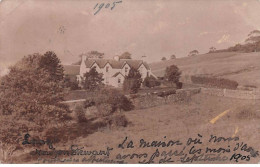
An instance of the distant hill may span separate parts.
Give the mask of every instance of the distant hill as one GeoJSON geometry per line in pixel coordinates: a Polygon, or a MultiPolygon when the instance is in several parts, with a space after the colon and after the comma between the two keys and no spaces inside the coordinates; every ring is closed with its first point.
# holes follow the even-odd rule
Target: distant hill
{"type": "Polygon", "coordinates": [[[229,52],[223,52],[221,53],[211,53],[199,55],[191,57],[178,58],[178,59],[163,61],[152,63],[150,65],[152,71],[155,75],[160,77],[164,75],[165,68],[173,64],[177,65],[181,70],[183,74],[181,80],[184,82],[189,82],[189,76],[194,75],[201,75],[201,74],[225,78],[237,81],[240,86],[248,85],[252,85],[256,86],[260,89],[260,52],[247,53],[229,52]]]}

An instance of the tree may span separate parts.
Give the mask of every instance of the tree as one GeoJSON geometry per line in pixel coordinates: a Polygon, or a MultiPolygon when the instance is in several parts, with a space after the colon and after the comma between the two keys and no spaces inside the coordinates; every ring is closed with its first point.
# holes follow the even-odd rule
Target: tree
{"type": "Polygon", "coordinates": [[[176,59],[176,56],[175,55],[171,55],[170,58],[171,59],[176,59]]]}
{"type": "Polygon", "coordinates": [[[128,52],[124,52],[123,54],[119,56],[119,59],[132,59],[131,54],[128,52]]]}
{"type": "Polygon", "coordinates": [[[128,75],[125,78],[123,85],[123,89],[128,92],[131,93],[137,93],[141,85],[142,81],[141,75],[139,71],[133,68],[131,68],[128,75]]]}
{"type": "MultiPolygon", "coordinates": [[[[0,90],[0,137],[1,149],[6,153],[10,155],[16,150],[21,149],[21,143],[17,142],[22,138],[24,134],[28,133],[37,137],[42,137],[46,135],[47,127],[50,128],[58,126],[60,124],[66,124],[67,121],[71,119],[69,115],[70,111],[67,105],[60,103],[63,99],[64,95],[62,86],[62,82],[59,75],[60,71],[56,67],[57,71],[51,70],[47,65],[43,65],[46,60],[44,56],[37,54],[27,56],[10,68],[10,72],[1,79],[0,90]]],[[[56,60],[52,59],[54,62],[50,61],[49,64],[55,64],[56,60]]],[[[58,62],[57,67],[61,66],[58,62]]]]}
{"type": "Polygon", "coordinates": [[[64,76],[64,71],[63,66],[62,66],[60,61],[56,54],[52,51],[48,51],[42,56],[41,57],[39,63],[39,68],[45,69],[50,75],[51,78],[58,81],[62,81],[64,76]]]}
{"type": "Polygon", "coordinates": [[[255,30],[251,31],[248,35],[248,37],[245,41],[245,42],[250,43],[255,43],[260,41],[260,31],[258,30],[255,30]]]}
{"type": "Polygon", "coordinates": [[[96,71],[96,67],[92,67],[94,68],[91,68],[89,72],[85,73],[83,79],[83,85],[84,89],[90,90],[94,90],[98,88],[103,85],[102,81],[104,80],[103,78],[103,74],[96,71]]]}
{"type": "Polygon", "coordinates": [[[216,50],[216,48],[214,47],[210,47],[209,49],[209,53],[215,52],[216,50]]]}
{"type": "Polygon", "coordinates": [[[169,82],[177,84],[179,81],[181,74],[181,72],[177,66],[173,65],[172,65],[168,67],[167,66],[165,73],[164,79],[169,82]]]}
{"type": "Polygon", "coordinates": [[[252,31],[248,34],[248,38],[244,41],[248,44],[250,44],[254,46],[254,51],[256,52],[258,50],[258,46],[260,43],[260,31],[258,30],[254,30],[252,31]]]}
{"type": "Polygon", "coordinates": [[[76,76],[73,76],[65,75],[64,80],[64,86],[65,88],[69,88],[71,90],[75,90],[79,89],[79,84],[77,80],[76,76]]]}
{"type": "Polygon", "coordinates": [[[191,56],[195,56],[199,54],[200,53],[196,50],[194,50],[190,52],[188,56],[190,57],[191,56]]]}
{"type": "Polygon", "coordinates": [[[162,57],[161,61],[162,60],[163,61],[167,60],[166,57],[162,57]]]}
{"type": "Polygon", "coordinates": [[[159,86],[160,84],[160,83],[155,77],[151,76],[147,76],[144,80],[143,82],[143,86],[145,86],[149,88],[156,87],[154,86],[159,86]]]}

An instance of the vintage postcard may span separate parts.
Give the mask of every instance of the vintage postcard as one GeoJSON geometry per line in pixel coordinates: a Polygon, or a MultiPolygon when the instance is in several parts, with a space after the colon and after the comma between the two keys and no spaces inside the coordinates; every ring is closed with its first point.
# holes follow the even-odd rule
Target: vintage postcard
{"type": "Polygon", "coordinates": [[[260,163],[260,123],[260,0],[254,0],[1,0],[0,5],[0,163],[5,164],[151,164],[255,164],[260,163]]]}

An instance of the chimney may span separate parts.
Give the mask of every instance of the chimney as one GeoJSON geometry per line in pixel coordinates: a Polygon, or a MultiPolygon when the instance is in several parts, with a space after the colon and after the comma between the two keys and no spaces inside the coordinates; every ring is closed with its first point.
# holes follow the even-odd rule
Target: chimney
{"type": "Polygon", "coordinates": [[[119,61],[120,60],[119,56],[114,56],[114,60],[119,61]]]}
{"type": "Polygon", "coordinates": [[[142,61],[145,62],[146,62],[147,57],[146,57],[145,53],[141,58],[142,61]]]}
{"type": "Polygon", "coordinates": [[[82,63],[86,61],[87,57],[86,55],[82,55],[82,63]]]}

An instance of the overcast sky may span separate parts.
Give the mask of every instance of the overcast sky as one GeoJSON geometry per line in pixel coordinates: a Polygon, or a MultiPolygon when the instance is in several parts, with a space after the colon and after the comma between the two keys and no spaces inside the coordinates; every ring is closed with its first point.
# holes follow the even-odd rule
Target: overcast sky
{"type": "Polygon", "coordinates": [[[146,0],[123,0],[115,6],[113,10],[111,8],[103,8],[95,15],[94,6],[98,3],[106,2],[111,4],[119,0],[114,1],[108,0],[55,0],[51,1],[43,0],[2,0],[0,7],[0,69],[19,60],[25,55],[31,54],[36,52],[43,53],[49,50],[53,50],[61,59],[63,64],[68,64],[77,61],[79,54],[93,50],[104,52],[106,57],[110,58],[126,51],[131,52],[134,58],[139,58],[143,55],[147,56],[149,62],[158,61],[164,56],[168,58],[170,55],[174,54],[178,57],[187,56],[189,51],[196,49],[201,53],[205,53],[212,45],[218,49],[224,48],[243,42],[249,32],[255,29],[260,29],[260,0],[146,0]]]}

